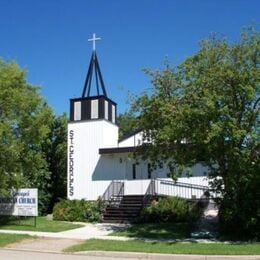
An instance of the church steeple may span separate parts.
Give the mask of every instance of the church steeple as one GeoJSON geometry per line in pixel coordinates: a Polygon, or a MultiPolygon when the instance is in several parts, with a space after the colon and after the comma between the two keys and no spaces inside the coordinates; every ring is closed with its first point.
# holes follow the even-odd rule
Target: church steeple
{"type": "Polygon", "coordinates": [[[70,102],[70,121],[95,120],[100,119],[104,119],[116,124],[116,103],[108,98],[102,75],[99,64],[96,52],[96,41],[102,38],[97,38],[94,33],[92,38],[87,41],[93,41],[93,48],[88,70],[85,81],[81,98],[71,99],[70,102]],[[96,95],[91,95],[91,88],[96,84],[96,95]]]}
{"type": "Polygon", "coordinates": [[[83,90],[82,94],[82,98],[87,97],[85,96],[89,97],[91,89],[93,76],[94,74],[95,79],[97,95],[98,97],[101,93],[101,89],[104,96],[107,97],[107,95],[103,79],[99,65],[99,64],[96,52],[96,42],[97,40],[101,40],[101,38],[96,38],[95,32],[93,35],[93,38],[87,40],[93,42],[93,49],[91,58],[87,74],[83,90]]]}

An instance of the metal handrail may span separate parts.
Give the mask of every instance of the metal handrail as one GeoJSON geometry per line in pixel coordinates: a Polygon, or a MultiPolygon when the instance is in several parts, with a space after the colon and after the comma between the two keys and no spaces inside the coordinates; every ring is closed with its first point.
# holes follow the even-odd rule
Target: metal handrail
{"type": "Polygon", "coordinates": [[[124,182],[121,182],[121,185],[119,190],[118,193],[113,195],[114,196],[120,199],[120,201],[124,194],[124,182]]]}
{"type": "Polygon", "coordinates": [[[105,201],[109,201],[114,197],[122,196],[124,193],[124,182],[122,181],[114,181],[113,179],[109,185],[102,196],[102,199],[105,201]]]}
{"type": "Polygon", "coordinates": [[[151,197],[155,196],[156,194],[155,184],[155,180],[153,179],[151,179],[150,183],[147,188],[146,192],[143,198],[142,207],[145,207],[149,201],[151,197]]]}
{"type": "Polygon", "coordinates": [[[170,185],[184,187],[198,189],[208,190],[209,189],[208,186],[196,184],[185,183],[181,182],[177,182],[168,180],[164,180],[156,179],[157,183],[159,181],[160,183],[170,185]]]}
{"type": "Polygon", "coordinates": [[[155,182],[155,187],[156,193],[157,195],[161,195],[172,196],[172,194],[179,194],[178,196],[188,199],[198,199],[200,198],[196,198],[197,193],[202,190],[202,196],[207,191],[209,191],[209,187],[207,186],[195,184],[191,184],[179,182],[176,182],[169,180],[156,179],[155,182]],[[163,187],[163,189],[161,185],[165,185],[163,187]]]}

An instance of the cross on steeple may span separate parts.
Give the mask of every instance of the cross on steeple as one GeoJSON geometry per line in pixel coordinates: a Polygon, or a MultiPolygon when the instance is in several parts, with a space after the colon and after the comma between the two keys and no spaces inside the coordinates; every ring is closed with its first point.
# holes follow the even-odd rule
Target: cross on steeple
{"type": "Polygon", "coordinates": [[[93,38],[89,39],[88,40],[88,41],[92,41],[93,43],[93,51],[95,51],[96,47],[96,42],[97,40],[101,40],[101,38],[96,38],[96,34],[94,32],[93,34],[93,38]]]}
{"type": "Polygon", "coordinates": [[[92,82],[92,80],[93,76],[95,80],[94,84],[96,85],[97,95],[98,96],[102,95],[101,94],[101,90],[103,92],[103,96],[107,97],[107,95],[104,83],[99,65],[98,58],[97,60],[97,55],[95,50],[96,46],[96,42],[97,40],[101,40],[101,38],[96,37],[96,35],[97,34],[93,33],[93,37],[90,39],[87,40],[93,42],[93,50],[89,66],[85,82],[84,87],[82,94],[82,98],[86,97],[84,96],[90,97],[91,86],[93,85],[92,82]]]}

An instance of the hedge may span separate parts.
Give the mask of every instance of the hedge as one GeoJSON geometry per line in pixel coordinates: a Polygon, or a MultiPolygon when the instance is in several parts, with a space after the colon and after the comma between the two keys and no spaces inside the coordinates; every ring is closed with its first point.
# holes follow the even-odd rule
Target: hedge
{"type": "Polygon", "coordinates": [[[201,214],[201,209],[198,205],[194,203],[178,197],[163,197],[153,201],[150,205],[144,208],[141,214],[142,221],[147,222],[194,222],[198,220],[201,214]]]}
{"type": "Polygon", "coordinates": [[[83,199],[81,200],[67,200],[65,199],[55,204],[53,211],[53,219],[55,220],[70,221],[91,222],[100,222],[102,218],[102,210],[103,212],[105,206],[103,201],[102,200],[92,201],[87,201],[83,199]]]}

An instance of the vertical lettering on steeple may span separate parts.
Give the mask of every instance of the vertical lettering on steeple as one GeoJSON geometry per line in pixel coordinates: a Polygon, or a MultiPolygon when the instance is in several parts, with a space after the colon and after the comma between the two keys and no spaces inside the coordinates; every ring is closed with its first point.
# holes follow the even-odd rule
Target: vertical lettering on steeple
{"type": "Polygon", "coordinates": [[[68,146],[69,154],[68,160],[69,164],[69,171],[68,182],[69,196],[73,196],[74,194],[74,131],[72,130],[70,130],[69,135],[69,148],[68,146]]]}

